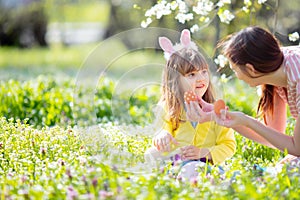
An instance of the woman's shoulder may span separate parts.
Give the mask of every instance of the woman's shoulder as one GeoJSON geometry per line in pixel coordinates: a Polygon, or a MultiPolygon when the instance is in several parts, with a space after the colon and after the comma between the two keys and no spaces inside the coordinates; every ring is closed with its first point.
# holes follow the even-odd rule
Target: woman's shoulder
{"type": "Polygon", "coordinates": [[[300,45],[296,45],[298,46],[289,46],[281,47],[281,49],[285,57],[292,55],[296,55],[300,56],[300,45]]]}

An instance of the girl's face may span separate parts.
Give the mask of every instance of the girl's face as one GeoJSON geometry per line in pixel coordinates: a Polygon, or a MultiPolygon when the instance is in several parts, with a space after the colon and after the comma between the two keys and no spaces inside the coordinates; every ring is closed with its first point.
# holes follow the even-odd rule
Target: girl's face
{"type": "Polygon", "coordinates": [[[189,91],[191,90],[195,92],[199,98],[203,98],[202,97],[205,93],[209,85],[209,74],[208,69],[203,69],[199,70],[196,70],[188,73],[181,77],[182,80],[181,81],[183,88],[184,92],[189,91]]]}

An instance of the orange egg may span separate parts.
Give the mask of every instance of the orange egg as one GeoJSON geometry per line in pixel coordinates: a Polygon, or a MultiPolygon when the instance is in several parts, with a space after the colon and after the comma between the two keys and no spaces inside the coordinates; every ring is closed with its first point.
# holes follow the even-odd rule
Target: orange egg
{"type": "Polygon", "coordinates": [[[197,97],[195,93],[192,91],[187,91],[186,93],[185,91],[184,98],[185,102],[189,104],[191,101],[197,101],[197,97]]]}
{"type": "Polygon", "coordinates": [[[217,115],[221,114],[220,113],[220,110],[223,109],[225,109],[225,102],[221,99],[217,100],[214,104],[214,110],[217,115]]]}

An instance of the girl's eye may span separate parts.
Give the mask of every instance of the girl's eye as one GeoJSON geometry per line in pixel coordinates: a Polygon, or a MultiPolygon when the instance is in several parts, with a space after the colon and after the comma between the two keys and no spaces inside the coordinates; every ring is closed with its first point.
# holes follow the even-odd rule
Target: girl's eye
{"type": "Polygon", "coordinates": [[[196,75],[195,74],[194,72],[191,73],[190,74],[189,72],[188,77],[192,77],[196,75]]]}
{"type": "Polygon", "coordinates": [[[194,76],[195,76],[196,73],[194,72],[190,72],[192,73],[188,73],[186,76],[190,78],[194,76]]]}
{"type": "Polygon", "coordinates": [[[202,70],[202,74],[207,74],[209,72],[206,70],[202,70]]]}

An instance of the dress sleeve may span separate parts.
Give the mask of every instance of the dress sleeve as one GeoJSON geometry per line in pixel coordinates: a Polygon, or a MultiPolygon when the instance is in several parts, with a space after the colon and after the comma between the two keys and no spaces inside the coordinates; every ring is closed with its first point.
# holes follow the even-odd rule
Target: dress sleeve
{"type": "Polygon", "coordinates": [[[300,116],[300,79],[297,83],[296,88],[296,105],[298,116],[300,116]]]}
{"type": "Polygon", "coordinates": [[[236,150],[236,143],[234,135],[234,131],[232,129],[219,126],[217,126],[216,130],[219,133],[217,137],[216,145],[210,148],[209,148],[214,165],[215,164],[219,164],[223,162],[228,158],[232,157],[234,154],[236,150]]]}
{"type": "Polygon", "coordinates": [[[164,103],[159,103],[156,107],[154,113],[155,117],[155,121],[154,121],[153,125],[155,129],[156,134],[163,130],[167,131],[168,132],[174,137],[174,133],[171,122],[167,118],[167,114],[165,108],[164,103]]]}
{"type": "Polygon", "coordinates": [[[294,102],[294,103],[296,107],[296,111],[298,114],[299,116],[300,112],[300,49],[299,47],[298,51],[293,51],[287,55],[286,56],[286,63],[289,67],[289,72],[288,76],[289,76],[291,82],[293,82],[293,86],[294,84],[296,94],[292,94],[290,95],[295,97],[294,102]]]}

